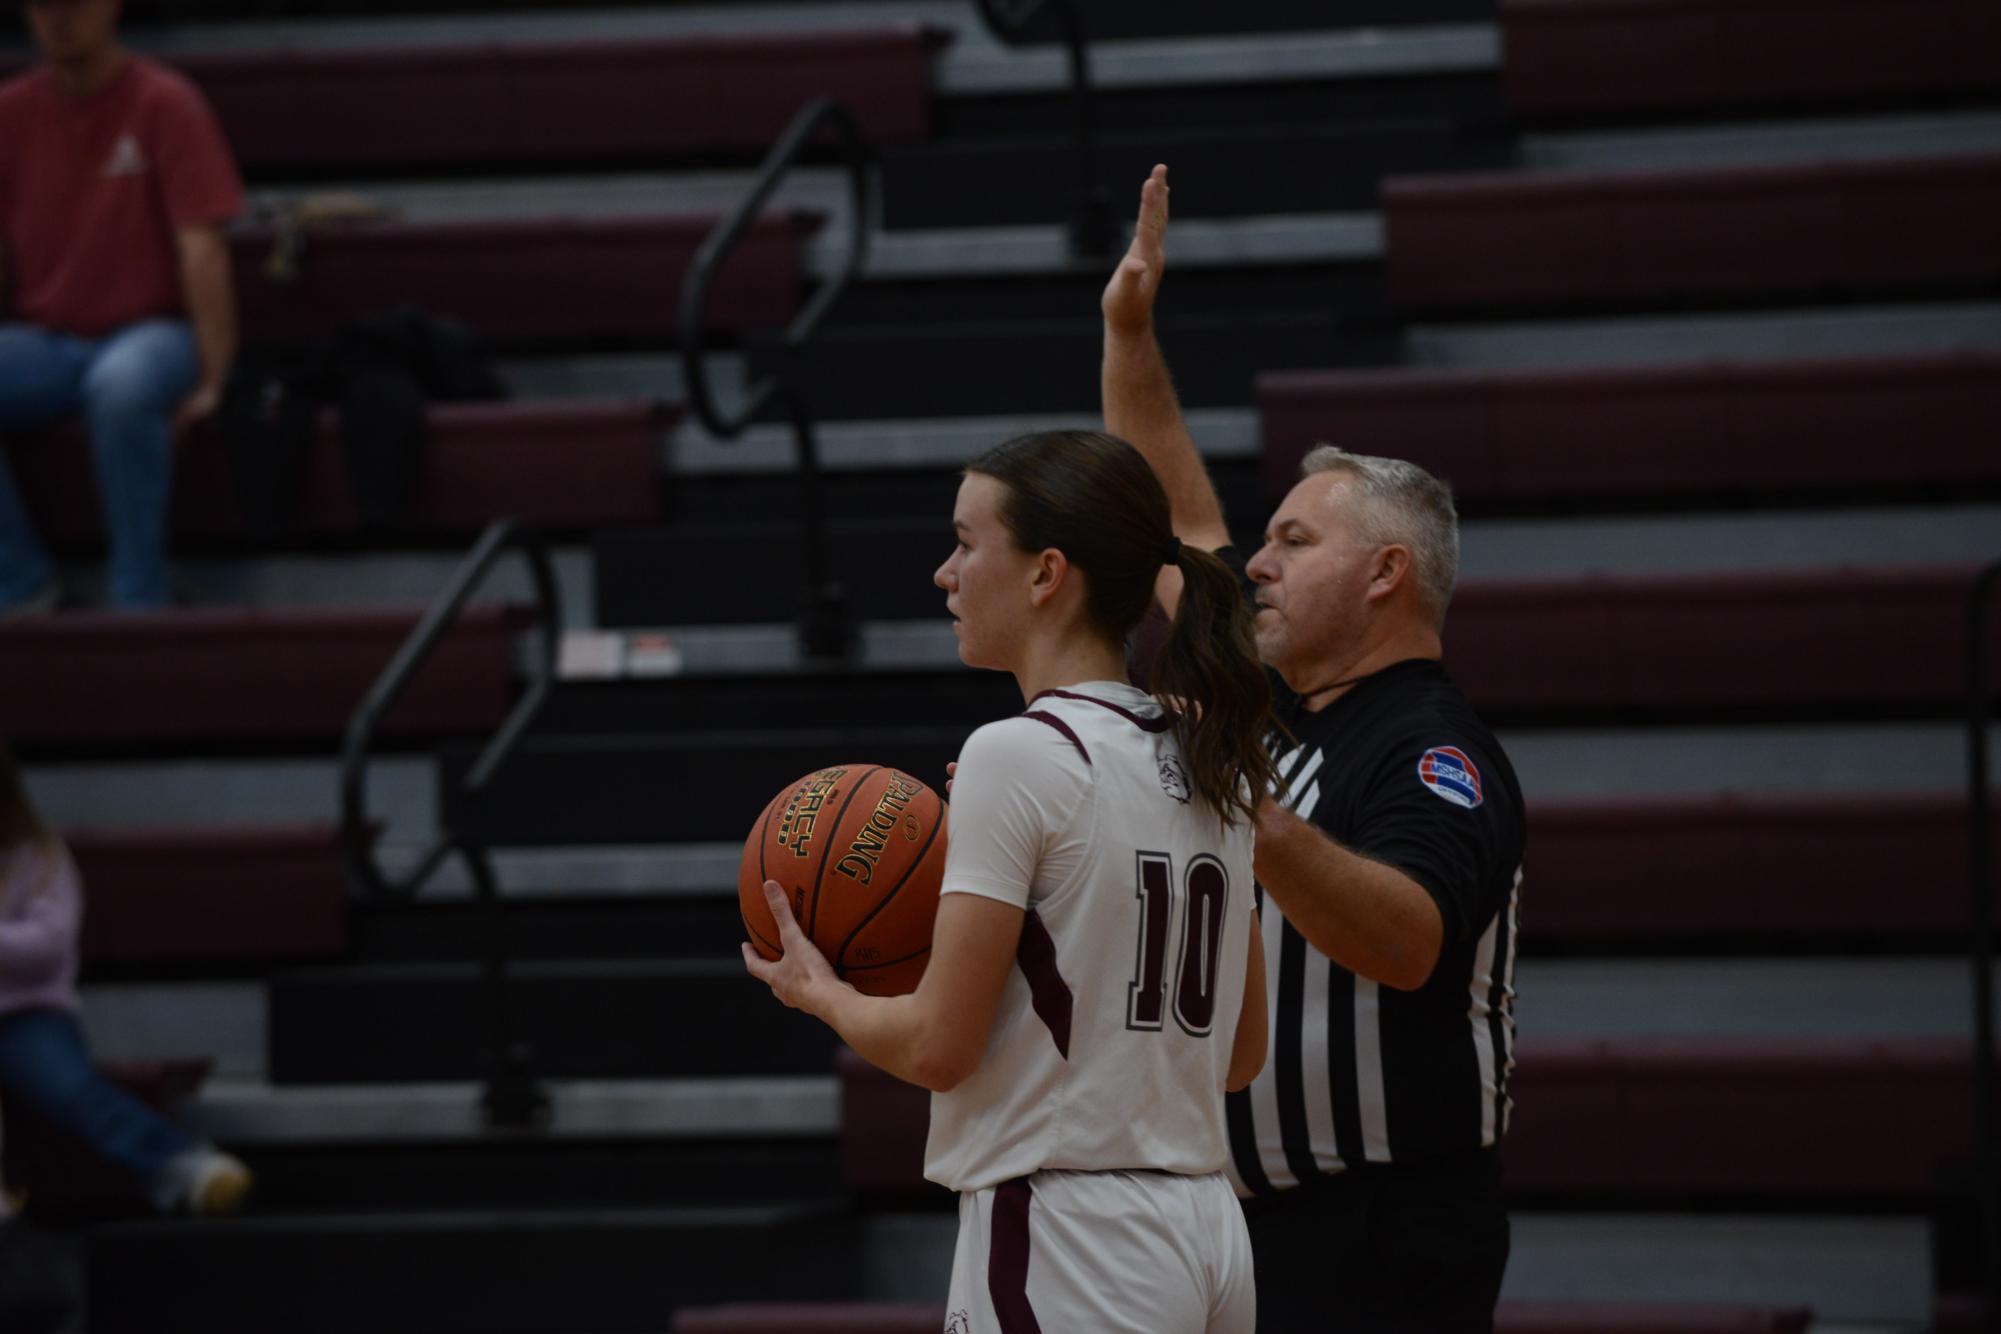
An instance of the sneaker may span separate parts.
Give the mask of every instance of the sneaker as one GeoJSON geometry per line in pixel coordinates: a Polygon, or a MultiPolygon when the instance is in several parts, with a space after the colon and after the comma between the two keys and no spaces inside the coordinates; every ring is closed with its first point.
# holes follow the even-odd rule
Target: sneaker
{"type": "Polygon", "coordinates": [[[40,591],[19,602],[0,607],[0,623],[49,615],[55,612],[59,604],[59,590],[56,581],[50,580],[40,591]]]}
{"type": "Polygon", "coordinates": [[[246,1165],[234,1156],[207,1145],[201,1145],[179,1154],[166,1165],[156,1185],[156,1201],[164,1212],[178,1212],[194,1216],[211,1217],[233,1214],[243,1206],[254,1185],[254,1177],[246,1165]]]}

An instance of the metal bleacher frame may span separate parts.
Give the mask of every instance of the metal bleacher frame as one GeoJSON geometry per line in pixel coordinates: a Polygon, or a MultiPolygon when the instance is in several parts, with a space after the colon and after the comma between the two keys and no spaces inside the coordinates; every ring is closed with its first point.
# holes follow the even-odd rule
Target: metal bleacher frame
{"type": "Polygon", "coordinates": [[[2001,1136],[1997,1121],[1997,1069],[1994,1015],[1994,951],[1993,820],[1987,797],[1990,789],[1988,732],[1995,711],[1988,656],[1988,615],[1995,586],[2001,582],[2001,560],[1984,568],[1971,586],[1967,606],[1967,727],[1969,780],[1967,813],[1973,923],[1970,949],[1974,995],[1975,1144],[1981,1225],[1981,1284],[1988,1320],[2001,1312],[2001,1136]]]}
{"type": "Polygon", "coordinates": [[[1072,129],[1075,148],[1076,202],[1069,233],[1073,252],[1082,257],[1105,257],[1111,253],[1115,232],[1109,189],[1099,177],[1089,46],[1080,0],[976,0],[976,9],[988,29],[1003,42],[1013,44],[1023,39],[1043,13],[1052,10],[1066,49],[1071,89],[1072,129]]]}
{"type": "Polygon", "coordinates": [[[517,549],[525,560],[535,594],[534,623],[536,650],[528,659],[530,684],[462,779],[465,811],[472,811],[524,737],[556,684],[563,623],[558,588],[549,556],[540,538],[505,518],[487,526],[354,712],[345,734],[340,775],[340,835],[344,861],[364,897],[380,902],[410,902],[454,853],[467,865],[485,928],[482,966],[489,1010],[490,1068],[482,1105],[490,1126],[524,1128],[546,1124],[552,1104],[534,1072],[532,1051],[519,1035],[511,1001],[504,913],[497,880],[484,837],[452,826],[450,818],[433,843],[403,876],[391,875],[376,854],[377,830],[368,813],[366,778],[376,736],[386,715],[502,556],[517,549]]]}
{"type": "Polygon", "coordinates": [[[808,658],[839,661],[851,652],[857,635],[844,590],[832,574],[813,413],[806,392],[806,362],[813,335],[833,306],[865,270],[871,241],[882,217],[879,163],[851,113],[836,101],[818,98],[802,108],[763,159],[751,189],[708,235],[697,252],[681,292],[682,348],[690,410],[717,440],[735,440],[763,410],[775,402],[789,419],[795,438],[803,506],[808,598],[801,626],[801,644],[808,658]],[[709,290],[731,252],[783,178],[825,131],[831,131],[847,174],[851,201],[849,242],[841,271],[822,285],[781,336],[779,367],[749,385],[740,406],[727,413],[718,406],[708,378],[703,313],[709,290]]]}

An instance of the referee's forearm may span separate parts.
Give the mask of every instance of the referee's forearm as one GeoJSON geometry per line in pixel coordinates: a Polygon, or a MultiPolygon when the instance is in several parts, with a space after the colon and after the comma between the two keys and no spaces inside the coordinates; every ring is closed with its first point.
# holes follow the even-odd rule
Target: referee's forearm
{"type": "Polygon", "coordinates": [[[1399,990],[1414,990],[1429,980],[1442,946],[1443,924],[1436,904],[1421,886],[1397,869],[1349,850],[1269,798],[1259,805],[1253,870],[1267,894],[1311,946],[1354,973],[1399,990]]]}

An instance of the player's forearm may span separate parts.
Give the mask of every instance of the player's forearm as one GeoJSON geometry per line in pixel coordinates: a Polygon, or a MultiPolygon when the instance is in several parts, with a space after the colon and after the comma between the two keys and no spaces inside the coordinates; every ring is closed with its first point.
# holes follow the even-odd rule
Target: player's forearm
{"type": "Polygon", "coordinates": [[[219,229],[182,237],[180,249],[180,275],[190,323],[196,343],[200,368],[200,387],[220,390],[225,383],[238,346],[238,327],[228,243],[219,229]]]}
{"type": "Polygon", "coordinates": [[[1263,1068],[1269,1047],[1265,967],[1262,940],[1257,918],[1253,914],[1250,947],[1243,1002],[1235,1035],[1225,1086],[1227,1091],[1235,1092],[1251,1085],[1263,1068]]]}
{"type": "Polygon", "coordinates": [[[1259,805],[1254,867],[1258,882],[1309,944],[1350,971],[1396,989],[1412,990],[1424,984],[1436,965],[1443,938],[1443,922],[1429,894],[1402,872],[1342,847],[1316,827],[1268,799],[1259,805]]]}
{"type": "Polygon", "coordinates": [[[1174,530],[1183,538],[1210,548],[1228,541],[1222,510],[1199,452],[1187,428],[1170,373],[1151,326],[1129,329],[1106,323],[1100,388],[1107,431],[1133,444],[1147,460],[1168,494],[1174,530]]]}
{"type": "Polygon", "coordinates": [[[967,1053],[919,998],[920,993],[891,997],[868,996],[843,983],[834,983],[815,999],[811,1010],[832,1027],[861,1057],[895,1077],[939,1093],[949,1091],[976,1069],[979,1052],[967,1053]]]}

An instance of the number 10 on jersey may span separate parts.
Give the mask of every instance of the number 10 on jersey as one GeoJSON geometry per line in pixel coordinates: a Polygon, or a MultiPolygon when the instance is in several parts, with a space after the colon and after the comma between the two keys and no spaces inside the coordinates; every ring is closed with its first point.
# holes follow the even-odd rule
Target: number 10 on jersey
{"type": "Polygon", "coordinates": [[[1145,1031],[1161,1030],[1169,1003],[1169,980],[1165,970],[1173,926],[1179,921],[1177,964],[1173,975],[1171,1006],[1177,1024],[1191,1036],[1209,1036],[1215,1012],[1219,957],[1229,896],[1228,876],[1222,861],[1208,854],[1197,855],[1185,868],[1181,893],[1175,893],[1174,865],[1169,854],[1142,851],[1136,854],[1136,894],[1140,906],[1136,976],[1129,989],[1127,1028],[1145,1031]]]}

